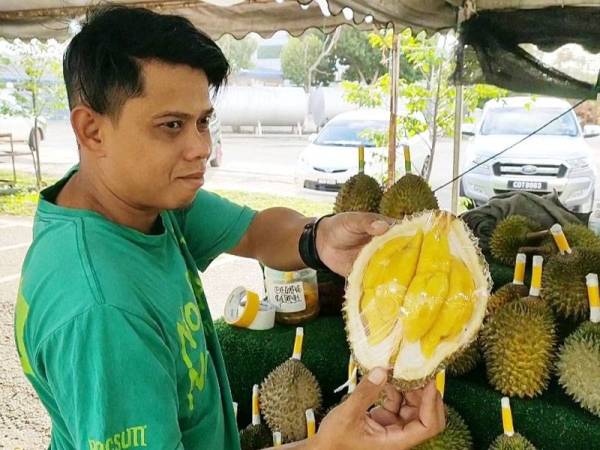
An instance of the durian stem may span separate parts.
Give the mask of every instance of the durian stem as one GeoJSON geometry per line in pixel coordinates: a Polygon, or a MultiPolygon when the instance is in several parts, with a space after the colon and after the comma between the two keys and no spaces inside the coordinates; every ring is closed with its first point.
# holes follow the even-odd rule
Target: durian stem
{"type": "Polygon", "coordinates": [[[518,251],[519,253],[523,253],[527,255],[538,255],[547,256],[547,249],[541,246],[528,246],[524,247],[520,247],[518,251]]]}
{"type": "Polygon", "coordinates": [[[540,231],[527,233],[526,238],[529,241],[538,241],[549,236],[551,231],[547,230],[544,230],[540,231]]]}

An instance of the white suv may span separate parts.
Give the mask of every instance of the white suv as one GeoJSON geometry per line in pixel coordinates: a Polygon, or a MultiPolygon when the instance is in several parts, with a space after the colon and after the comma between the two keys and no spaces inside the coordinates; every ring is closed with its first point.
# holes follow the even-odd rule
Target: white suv
{"type": "MultiPolygon", "coordinates": [[[[584,138],[598,135],[597,127],[586,128],[582,131],[575,113],[570,111],[542,130],[504,153],[463,176],[461,187],[462,195],[471,199],[478,205],[485,203],[493,196],[511,191],[527,191],[542,194],[556,190],[562,203],[571,210],[589,212],[593,206],[597,173],[590,148],[584,138]]],[[[486,102],[481,118],[476,125],[464,125],[463,135],[472,137],[467,144],[462,166],[463,171],[487,159],[513,144],[562,113],[570,109],[570,105],[567,101],[551,98],[512,97],[486,102]]]]}

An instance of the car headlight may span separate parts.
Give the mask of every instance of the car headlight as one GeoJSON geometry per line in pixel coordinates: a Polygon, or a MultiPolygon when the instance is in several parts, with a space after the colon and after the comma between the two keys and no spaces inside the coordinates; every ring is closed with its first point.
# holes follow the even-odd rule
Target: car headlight
{"type": "Polygon", "coordinates": [[[571,166],[572,169],[579,170],[585,169],[589,168],[591,164],[588,158],[586,157],[581,157],[583,158],[579,158],[568,160],[567,159],[567,163],[571,166]]]}
{"type": "Polygon", "coordinates": [[[467,170],[473,167],[478,166],[470,172],[479,173],[483,173],[488,174],[493,164],[493,160],[487,161],[490,157],[489,155],[481,155],[483,156],[478,156],[473,159],[469,167],[466,168],[467,170]]]}

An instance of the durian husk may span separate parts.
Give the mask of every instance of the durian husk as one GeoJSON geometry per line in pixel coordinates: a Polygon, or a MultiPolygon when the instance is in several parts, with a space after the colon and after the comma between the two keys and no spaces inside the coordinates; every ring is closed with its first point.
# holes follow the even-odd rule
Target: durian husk
{"type": "Polygon", "coordinates": [[[266,424],[262,423],[258,425],[250,425],[240,431],[240,438],[241,450],[259,450],[272,446],[273,440],[271,431],[266,424]]]}
{"type": "Polygon", "coordinates": [[[378,182],[374,178],[363,173],[360,173],[353,176],[346,181],[336,196],[333,213],[349,212],[377,212],[383,193],[382,189],[378,182]]]}
{"type": "Polygon", "coordinates": [[[367,338],[360,316],[359,305],[362,292],[362,275],[370,259],[381,246],[387,241],[400,236],[410,236],[420,229],[424,229],[436,217],[452,217],[451,232],[453,237],[450,247],[451,252],[463,260],[472,273],[475,284],[476,306],[471,317],[459,339],[452,342],[443,342],[439,344],[434,355],[426,361],[419,349],[415,365],[411,348],[420,344],[416,342],[405,346],[401,343],[394,369],[390,374],[389,381],[402,391],[412,390],[422,387],[447,365],[451,357],[467,348],[476,339],[485,316],[486,306],[492,283],[488,265],[481,251],[477,245],[477,240],[467,226],[459,219],[444,211],[428,211],[405,217],[383,235],[375,237],[363,248],[355,261],[347,282],[345,303],[342,311],[346,328],[346,333],[353,358],[360,373],[364,375],[376,367],[390,367],[389,355],[379,349],[387,347],[389,349],[398,348],[398,335],[402,332],[401,320],[384,341],[373,347],[355,345],[355,343],[367,343],[367,338]],[[412,360],[412,365],[405,364],[407,360],[412,360]]]}
{"type": "Polygon", "coordinates": [[[271,430],[281,432],[284,442],[293,442],[306,438],[306,422],[305,413],[308,408],[316,412],[320,410],[322,403],[322,396],[320,387],[315,377],[302,362],[295,359],[289,359],[271,372],[262,383],[260,389],[260,403],[262,413],[271,430]]]}
{"type": "Polygon", "coordinates": [[[425,179],[417,175],[409,173],[400,178],[397,182],[384,193],[381,199],[379,208],[379,212],[384,215],[390,217],[400,219],[406,215],[410,215],[428,210],[437,210],[439,206],[437,199],[425,179]]]}
{"type": "Polygon", "coordinates": [[[532,233],[536,233],[542,230],[542,226],[538,223],[528,217],[516,215],[512,215],[498,223],[490,239],[490,249],[493,256],[503,263],[510,266],[514,266],[516,256],[522,247],[537,244],[542,238],[542,236],[531,239],[532,233]]]}
{"type": "Polygon", "coordinates": [[[556,333],[554,318],[550,309],[541,299],[524,298],[507,304],[500,308],[482,330],[480,340],[482,344],[487,374],[491,385],[505,395],[531,398],[541,393],[547,388],[555,355],[556,333]]]}
{"type": "Polygon", "coordinates": [[[570,396],[585,409],[600,417],[600,323],[584,322],[574,333],[567,337],[559,352],[557,367],[559,382],[570,396]]]}
{"type": "Polygon", "coordinates": [[[592,250],[581,248],[573,248],[571,254],[557,255],[552,256],[544,266],[542,277],[542,291],[541,296],[550,304],[557,315],[563,318],[579,321],[584,320],[589,316],[589,303],[585,277],[589,272],[597,273],[600,268],[600,250],[592,250]]]}
{"type": "Polygon", "coordinates": [[[449,406],[446,406],[446,428],[438,435],[412,448],[415,450],[468,450],[473,448],[472,436],[466,423],[456,410],[449,406]]]}
{"type": "Polygon", "coordinates": [[[513,436],[508,436],[504,434],[498,436],[490,446],[489,450],[536,450],[535,446],[523,436],[516,432],[513,436]]]}
{"type": "Polygon", "coordinates": [[[508,303],[524,297],[528,295],[529,289],[523,284],[519,285],[519,284],[510,283],[503,286],[491,295],[488,301],[487,306],[486,316],[489,317],[496,313],[501,307],[508,303]]]}
{"type": "Polygon", "coordinates": [[[461,376],[471,371],[477,366],[481,359],[481,355],[478,340],[476,339],[462,351],[456,353],[449,358],[446,367],[446,374],[450,376],[461,376]]]}

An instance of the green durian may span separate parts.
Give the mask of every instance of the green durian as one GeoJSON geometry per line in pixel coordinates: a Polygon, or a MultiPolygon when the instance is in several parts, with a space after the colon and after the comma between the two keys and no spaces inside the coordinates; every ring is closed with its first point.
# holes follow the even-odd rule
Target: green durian
{"type": "Polygon", "coordinates": [[[481,359],[481,354],[479,348],[479,344],[477,340],[475,340],[463,350],[453,355],[446,366],[446,373],[451,376],[459,376],[467,373],[474,369],[481,359]]]}
{"type": "Polygon", "coordinates": [[[473,448],[473,444],[471,434],[463,418],[458,413],[458,412],[449,406],[446,406],[447,419],[446,422],[446,427],[443,432],[432,438],[414,447],[413,450],[468,450],[473,448]]]}
{"type": "Polygon", "coordinates": [[[574,333],[567,337],[559,352],[557,367],[559,382],[568,394],[585,409],[600,417],[600,323],[584,322],[574,333]]]}
{"type": "Polygon", "coordinates": [[[494,257],[506,265],[514,266],[516,256],[523,247],[530,246],[537,243],[548,234],[547,230],[542,232],[542,225],[527,217],[516,215],[512,215],[499,222],[494,231],[490,240],[490,249],[494,257]]]}
{"type": "Polygon", "coordinates": [[[260,389],[260,400],[261,410],[266,421],[270,428],[281,433],[284,442],[293,442],[306,438],[307,434],[305,411],[310,408],[317,413],[322,405],[322,396],[320,387],[315,377],[306,367],[303,363],[296,359],[289,359],[271,372],[262,383],[260,389]]]}
{"type": "Polygon", "coordinates": [[[383,193],[380,184],[373,178],[363,173],[360,173],[353,176],[346,181],[337,195],[333,209],[334,213],[349,212],[377,212],[383,193]]]}
{"type": "Polygon", "coordinates": [[[508,436],[505,434],[500,435],[494,441],[489,448],[489,450],[536,450],[535,446],[523,436],[516,432],[513,436],[508,436]]]}
{"type": "Polygon", "coordinates": [[[491,316],[497,312],[501,307],[508,303],[524,297],[528,295],[529,290],[525,285],[521,284],[508,283],[500,288],[490,296],[487,305],[486,316],[491,316]]]}
{"type": "Polygon", "coordinates": [[[542,277],[542,297],[560,317],[582,321],[589,316],[589,303],[585,276],[591,272],[597,273],[600,268],[600,250],[590,250],[582,248],[573,248],[572,254],[558,254],[551,257],[545,265],[542,277]]]}
{"type": "Polygon", "coordinates": [[[272,433],[266,424],[262,423],[257,425],[251,425],[240,431],[240,436],[241,450],[258,450],[271,447],[273,443],[272,433]]]}
{"type": "Polygon", "coordinates": [[[386,216],[394,218],[401,218],[404,216],[427,210],[434,210],[439,209],[438,201],[425,179],[417,175],[408,173],[401,178],[383,194],[378,212],[386,216]]]}
{"type": "Polygon", "coordinates": [[[545,390],[549,382],[554,356],[556,333],[554,319],[550,309],[541,299],[524,298],[504,305],[492,316],[481,332],[481,340],[488,378],[493,387],[508,396],[533,397],[545,390]]]}

